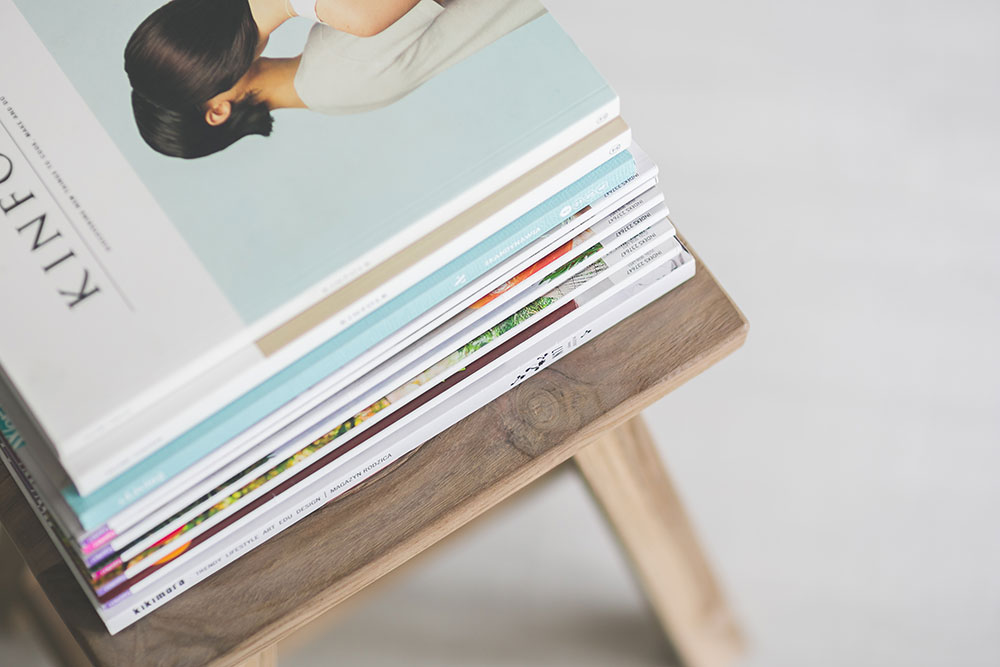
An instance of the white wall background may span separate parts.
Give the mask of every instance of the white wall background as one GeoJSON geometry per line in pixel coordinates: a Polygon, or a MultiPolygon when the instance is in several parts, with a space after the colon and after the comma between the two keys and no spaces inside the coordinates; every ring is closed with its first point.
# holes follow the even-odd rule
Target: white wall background
{"type": "MultiPolygon", "coordinates": [[[[703,2],[548,0],[550,8],[618,90],[638,141],[660,162],[674,220],[752,321],[747,347],[649,410],[650,424],[751,643],[746,667],[1000,665],[1000,257],[1000,2],[899,0],[703,2]]],[[[310,641],[282,650],[283,665],[655,665],[666,660],[666,648],[611,536],[578,479],[564,471],[436,549],[310,641]]],[[[0,636],[0,651],[30,665],[26,639],[0,636]]]]}
{"type": "MultiPolygon", "coordinates": [[[[610,3],[549,0],[549,7],[617,89],[638,140],[661,164],[674,220],[752,321],[747,347],[649,410],[647,417],[751,641],[746,666],[992,666],[1000,664],[1000,205],[1000,4],[994,1],[850,0],[839,2],[764,0],[754,2],[626,0],[610,3]]],[[[341,655],[354,664],[517,665],[646,665],[663,660],[656,628],[581,483],[563,474],[554,483],[486,520],[345,620],[318,649],[290,655],[304,665],[320,665],[324,655],[341,655]]]]}

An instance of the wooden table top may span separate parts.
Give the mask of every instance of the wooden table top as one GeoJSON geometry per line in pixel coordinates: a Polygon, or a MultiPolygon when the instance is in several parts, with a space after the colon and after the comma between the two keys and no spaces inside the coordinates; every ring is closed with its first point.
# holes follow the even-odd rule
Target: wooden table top
{"type": "Polygon", "coordinates": [[[747,334],[747,321],[701,262],[694,278],[419,448],[390,471],[314,513],[115,636],[110,636],[4,467],[0,465],[0,519],[51,602],[91,660],[98,665],[154,665],[233,664],[250,657],[347,598],[572,456],[598,433],[623,422],[741,346],[747,334]]]}

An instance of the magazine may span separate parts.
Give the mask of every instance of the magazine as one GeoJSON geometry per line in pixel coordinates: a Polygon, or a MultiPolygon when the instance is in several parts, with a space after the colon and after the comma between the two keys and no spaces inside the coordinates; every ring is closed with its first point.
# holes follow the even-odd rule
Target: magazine
{"type": "MultiPolygon", "coordinates": [[[[187,487],[173,483],[174,472],[190,463],[189,475],[218,469],[222,463],[267,435],[266,426],[278,417],[273,415],[241,433],[238,438],[213,451],[205,438],[188,437],[165,448],[119,478],[83,498],[67,482],[58,463],[46,460],[45,452],[36,452],[33,473],[36,477],[44,472],[61,489],[65,502],[56,496],[50,500],[50,505],[68,531],[83,543],[95,541],[97,546],[134,522],[129,516],[145,517],[154,508],[169,500],[172,487],[174,495],[187,487]],[[98,522],[106,522],[102,528],[93,529],[98,522]],[[88,536],[86,528],[95,533],[88,536]]],[[[528,220],[538,220],[544,211],[564,207],[566,201],[574,201],[574,207],[584,204],[613,185],[626,168],[633,170],[627,162],[619,162],[620,167],[603,165],[530,216],[528,220]]],[[[489,284],[484,280],[510,270],[508,261],[502,261],[481,278],[471,282],[452,297],[385,339],[377,346],[384,350],[421,323],[455,310],[463,304],[456,297],[467,299],[480,296],[473,288],[489,284]]],[[[311,405],[306,402],[325,386],[349,383],[352,378],[338,372],[294,398],[279,411],[290,421],[294,418],[297,405],[300,412],[311,405]]],[[[592,214],[614,204],[615,200],[610,194],[577,213],[543,237],[546,242],[555,242],[560,232],[572,231],[572,223],[579,219],[580,225],[592,214]]],[[[335,357],[344,358],[372,327],[368,326],[344,341],[338,335],[330,343],[343,343],[339,346],[325,345],[320,349],[331,348],[335,357]]],[[[535,247],[533,243],[512,257],[523,263],[535,247]]],[[[645,177],[651,177],[656,171],[649,168],[648,158],[642,153],[641,162],[645,177]]],[[[616,187],[623,198],[635,185],[627,183],[616,187]]],[[[351,371],[367,354],[349,362],[345,370],[351,371]]],[[[305,372],[312,374],[314,369],[300,362],[296,367],[305,366],[305,372]]],[[[223,411],[229,414],[240,411],[238,405],[223,411]]],[[[218,436],[218,429],[210,429],[202,433],[218,436]]],[[[258,411],[262,403],[258,400],[249,404],[258,411]]],[[[273,380],[289,375],[287,370],[273,380]]],[[[190,497],[196,497],[200,492],[195,491],[190,497]]]]}
{"type": "MultiPolygon", "coordinates": [[[[0,297],[21,328],[0,332],[0,360],[5,381],[27,411],[13,417],[55,450],[75,480],[97,465],[87,452],[95,443],[124,458],[155,449],[192,427],[161,401],[179,391],[211,398],[216,410],[293,362],[388,298],[479,242],[476,219],[431,243],[415,243],[618,116],[617,97],[544,9],[532,0],[495,4],[454,0],[444,7],[425,0],[367,40],[372,63],[402,46],[421,52],[423,73],[397,72],[395,93],[334,109],[314,94],[326,75],[344,86],[362,67],[348,77],[329,42],[353,37],[326,25],[298,34],[290,24],[273,30],[268,43],[254,26],[251,39],[233,40],[230,23],[201,19],[185,0],[140,0],[122,5],[0,0],[0,39],[28,68],[5,68],[0,81],[0,196],[6,201],[2,266],[17,279],[0,282],[0,297]],[[204,32],[206,47],[183,58],[164,57],[162,51],[188,47],[168,35],[204,32]],[[255,77],[262,71],[291,80],[292,105],[255,77]],[[299,40],[299,55],[278,58],[269,51],[299,40]],[[226,71],[204,78],[205,63],[223,63],[226,71]],[[378,233],[363,235],[376,215],[378,233]],[[218,52],[238,55],[220,62],[218,52]]],[[[361,97],[380,86],[352,88],[361,97]]]]}
{"type": "MultiPolygon", "coordinates": [[[[201,497],[206,491],[242,474],[245,468],[252,467],[254,462],[264,458],[285,439],[289,439],[295,431],[289,426],[275,434],[256,443],[226,467],[221,469],[210,457],[194,470],[193,475],[205,468],[216,470],[214,474],[190,488],[181,479],[169,481],[170,486],[183,489],[176,499],[162,506],[156,505],[157,499],[169,494],[168,487],[133,503],[100,530],[81,539],[86,553],[101,547],[111,541],[124,536],[126,529],[137,524],[130,517],[135,516],[142,517],[144,525],[155,525],[177,512],[187,503],[208,501],[201,497]]],[[[385,374],[375,376],[371,372],[363,377],[354,376],[341,380],[341,385],[348,387],[335,393],[318,406],[312,408],[312,412],[327,414],[336,407],[348,404],[359,386],[371,386],[385,381],[385,374]]],[[[584,224],[566,226],[567,230],[579,234],[589,223],[597,237],[621,227],[634,228],[635,223],[616,215],[610,220],[606,218],[595,224],[584,217],[584,224]]],[[[422,331],[420,337],[406,348],[406,357],[395,356],[405,359],[428,354],[429,342],[439,340],[442,336],[422,331]]],[[[647,219],[640,215],[645,208],[651,208],[663,199],[661,195],[649,191],[627,205],[639,218],[647,219]],[[640,207],[640,202],[648,202],[640,207]]],[[[393,368],[399,370],[399,360],[380,360],[379,369],[393,368]]],[[[565,245],[561,234],[545,245],[542,250],[549,250],[557,244],[565,245]]],[[[466,298],[466,305],[487,290],[488,286],[466,298]]],[[[522,266],[535,257],[532,256],[520,261],[522,266]]],[[[355,401],[356,409],[364,405],[355,401]]],[[[370,395],[369,402],[378,396],[370,395]]],[[[488,313],[484,310],[479,310],[484,315],[488,313]]],[[[128,530],[134,537],[137,533],[128,530]]]]}
{"type": "MultiPolygon", "coordinates": [[[[500,313],[470,322],[455,322],[447,336],[437,336],[438,344],[428,351],[424,348],[415,358],[408,356],[404,364],[396,364],[391,374],[383,374],[367,383],[370,388],[347,404],[332,404],[335,411],[294,440],[298,442],[319,441],[327,431],[336,430],[336,424],[364,406],[365,420],[358,419],[357,415],[349,420],[355,432],[372,424],[393,411],[382,405],[379,397],[384,388],[402,384],[412,377],[420,379],[408,381],[412,388],[428,388],[429,372],[419,370],[428,367],[435,369],[434,381],[439,381],[447,376],[441,372],[447,369],[437,360],[444,357],[450,367],[469,360],[468,346],[459,346],[464,339],[482,340],[474,335],[477,329],[490,330],[496,318],[508,312],[516,319],[523,310],[522,303],[533,301],[546,289],[559,286],[571,276],[570,267],[579,266],[582,260],[590,261],[605,258],[612,250],[599,242],[586,250],[581,247],[572,257],[571,262],[546,277],[534,290],[500,313]],[[458,347],[462,354],[445,356],[448,350],[458,347]],[[376,415],[366,414],[373,406],[382,406],[376,415]]],[[[205,512],[229,509],[218,505],[221,498],[244,499],[254,480],[276,462],[295,456],[300,445],[293,444],[266,454],[195,502],[159,523],[144,522],[143,529],[128,532],[102,544],[105,548],[86,550],[86,562],[96,574],[104,574],[102,567],[117,558],[128,561],[135,554],[164,539],[176,537],[175,531],[205,512]]],[[[649,249],[673,236],[673,227],[664,216],[650,220],[652,226],[617,250],[614,258],[606,259],[611,269],[640,249],[649,249]]],[[[589,230],[578,236],[577,244],[586,239],[593,244],[595,234],[589,230]]],[[[398,391],[393,396],[392,409],[399,407],[403,398],[398,391]]],[[[476,315],[477,308],[467,312],[476,315]]]]}
{"type": "MultiPolygon", "coordinates": [[[[536,370],[547,361],[557,357],[573,347],[573,344],[561,344],[557,346],[554,346],[551,352],[536,357],[532,355],[533,361],[527,370],[523,370],[518,365],[518,372],[516,376],[510,373],[507,379],[514,385],[532,372],[532,368],[536,370]]],[[[164,581],[162,570],[158,577],[156,572],[146,577],[143,582],[134,586],[130,589],[137,599],[141,599],[148,589],[155,584],[159,587],[160,592],[155,592],[155,597],[161,602],[173,596],[165,596],[161,595],[162,591],[176,585],[176,581],[172,584],[166,584],[162,582],[164,581]],[[159,580],[160,584],[156,584],[159,580]]],[[[625,298],[625,292],[621,289],[612,289],[612,294],[606,294],[611,287],[606,280],[602,285],[605,293],[602,299],[598,298],[600,290],[593,290],[593,303],[608,303],[614,305],[619,312],[628,307],[634,300],[625,298]],[[616,294],[621,295],[619,299],[609,301],[608,297],[616,294]]],[[[388,439],[395,445],[402,445],[405,443],[400,440],[399,436],[405,433],[409,433],[423,438],[418,441],[411,441],[409,447],[411,448],[434,433],[444,427],[439,425],[435,430],[425,435],[421,436],[418,430],[408,428],[405,432],[401,432],[398,428],[395,430],[391,427],[383,432],[381,442],[385,441],[386,436],[393,436],[388,439]]],[[[473,395],[472,390],[461,392],[445,401],[437,403],[434,410],[452,410],[452,407],[457,411],[462,400],[473,395]]],[[[243,551],[240,549],[233,549],[231,546],[226,548],[227,557],[222,559],[213,555],[211,559],[216,565],[220,565],[230,558],[235,556],[243,551]]],[[[600,330],[599,323],[592,320],[581,333],[593,335],[600,330]]],[[[365,457],[366,465],[372,469],[380,467],[371,463],[379,453],[373,449],[368,458],[365,457]]],[[[188,568],[181,573],[182,581],[187,581],[192,584],[196,579],[192,579],[191,569],[188,568]]],[[[686,260],[681,256],[675,256],[679,259],[671,260],[668,264],[671,266],[679,266],[691,258],[685,254],[686,260]]],[[[148,612],[152,608],[143,605],[135,608],[134,613],[136,614],[148,612]]],[[[348,480],[353,479],[355,484],[359,479],[360,475],[355,473],[348,476],[348,480]]],[[[344,490],[350,483],[349,481],[345,484],[338,484],[339,491],[344,490]]],[[[635,308],[620,314],[616,320],[621,318],[632,312],[635,308]]],[[[631,288],[628,287],[624,288],[626,292],[629,290],[635,290],[635,285],[642,281],[636,281],[631,288]]],[[[348,459],[347,453],[340,457],[340,461],[346,463],[348,459]]],[[[497,395],[510,386],[508,385],[497,391],[497,395]]],[[[297,515],[302,512],[301,508],[292,512],[297,515]]],[[[642,261],[635,263],[635,266],[644,266],[642,261]]],[[[109,623],[109,629],[116,631],[112,623],[109,623]]],[[[206,549],[196,553],[205,554],[209,553],[206,549]]],[[[132,615],[133,620],[137,618],[131,614],[125,614],[126,619],[132,615]]],[[[44,507],[37,506],[38,511],[44,511],[44,507]]],[[[107,623],[110,619],[102,612],[102,613],[107,623]]],[[[127,624],[134,621],[121,619],[127,624]]],[[[465,414],[455,416],[455,421],[465,414]]],[[[207,576],[208,572],[204,570],[201,574],[207,576]]],[[[232,530],[228,529],[227,535],[232,534],[232,530]]],[[[31,494],[29,489],[25,489],[30,497],[31,494]]],[[[209,568],[209,570],[214,572],[215,567],[209,568]]],[[[193,563],[203,562],[196,559],[193,563]]],[[[399,422],[401,426],[405,424],[399,422]]],[[[6,449],[4,453],[9,453],[6,449]]],[[[268,534],[268,530],[263,534],[268,534]]],[[[647,262],[646,267],[650,266],[647,262]]],[[[464,413],[468,414],[471,410],[464,413]]],[[[53,528],[50,524],[49,529],[53,528]]],[[[403,440],[407,440],[404,436],[403,440]]],[[[43,503],[38,504],[43,506],[43,503]]],[[[287,505],[282,506],[287,508],[287,505]]],[[[125,605],[127,607],[132,605],[125,605]]]]}
{"type": "MultiPolygon", "coordinates": [[[[73,511],[54,508],[70,527],[76,523],[75,513],[83,526],[70,531],[84,542],[91,540],[80,536],[83,530],[93,531],[97,546],[134,523],[134,517],[147,517],[152,508],[164,505],[170,498],[171,488],[175,495],[193,485],[173,482],[176,471],[192,466],[184,473],[189,476],[220,469],[220,462],[243,456],[244,462],[217,474],[214,480],[206,481],[201,490],[187,492],[187,498],[195,498],[247,465],[247,455],[241,453],[269,438],[280,438],[282,430],[288,430],[295,419],[308,419],[307,413],[327,401],[338,388],[351,384],[366,371],[384,361],[391,354],[423,337],[435,326],[451,317],[493,284],[509,278],[552,247],[605,211],[615,207],[633,192],[645,190],[655,180],[656,168],[646,155],[636,147],[636,169],[641,178],[633,177],[565,220],[538,241],[529,245],[479,278],[471,281],[449,298],[415,318],[409,323],[283,405],[280,410],[241,432],[236,437],[214,451],[201,439],[189,438],[165,448],[118,480],[83,498],[71,488],[63,488],[63,494],[73,511]]],[[[345,359],[358,348],[346,344],[330,348],[337,359],[345,359]]],[[[587,189],[600,184],[599,193],[609,186],[590,179],[587,189]]],[[[364,340],[364,329],[349,341],[364,340]]],[[[309,376],[317,377],[314,367],[308,367],[309,376]]],[[[587,194],[580,201],[589,201],[593,195],[587,194]]],[[[557,198],[555,205],[561,207],[564,200],[557,198]]],[[[312,360],[312,354],[302,364],[312,360]]]]}
{"type": "MultiPolygon", "coordinates": [[[[442,334],[427,336],[420,339],[421,346],[417,350],[418,354],[415,361],[413,352],[408,353],[409,366],[400,371],[401,366],[398,362],[392,367],[396,375],[388,380],[384,378],[368,383],[378,390],[378,386],[392,386],[393,382],[403,382],[407,375],[419,372],[421,364],[431,364],[434,358],[445,355],[449,345],[456,346],[460,344],[463,336],[470,337],[475,336],[475,327],[488,328],[490,324],[489,307],[472,310],[467,310],[464,318],[458,320],[458,324],[451,324],[450,342],[441,343],[446,337],[442,334]],[[437,352],[427,346],[427,341],[438,341],[437,352]],[[479,318],[480,322],[474,322],[475,318],[479,318]]],[[[576,243],[579,247],[586,239],[599,238],[610,235],[621,227],[631,229],[636,226],[632,218],[622,217],[622,212],[629,212],[641,221],[647,220],[649,216],[643,215],[643,211],[662,201],[662,195],[655,191],[649,191],[645,196],[641,195],[602,220],[591,224],[591,229],[577,236],[576,243]],[[639,204],[644,201],[649,202],[644,207],[639,204]]],[[[124,544],[133,544],[135,539],[149,531],[143,530],[137,533],[133,532],[131,538],[124,542],[119,540],[109,543],[111,539],[95,539],[88,543],[84,541],[80,554],[89,565],[107,562],[113,555],[117,555],[117,546],[124,544]]],[[[156,526],[163,521],[163,517],[171,517],[170,513],[165,514],[161,512],[159,518],[153,508],[140,502],[134,504],[129,510],[146,513],[146,526],[156,526]]],[[[280,460],[284,455],[277,455],[264,446],[256,449],[264,453],[264,458],[251,464],[249,470],[242,470],[237,474],[237,478],[245,477],[253,470],[260,467],[263,463],[276,457],[280,460]]],[[[540,285],[536,290],[539,294],[547,283],[549,288],[556,286],[569,277],[568,271],[560,270],[540,285]]],[[[500,318],[520,307],[535,297],[531,294],[527,294],[516,303],[510,305],[493,317],[500,318]]],[[[22,457],[29,469],[37,471],[34,477],[44,479],[45,475],[37,474],[39,467],[34,461],[33,452],[26,452],[22,457]]],[[[358,400],[371,401],[377,399],[377,394],[370,394],[367,399],[356,399],[352,404],[356,407],[346,409],[353,410],[359,409],[367,403],[358,400]]],[[[587,256],[591,259],[598,259],[608,252],[609,248],[599,249],[599,245],[587,256]]],[[[210,493],[194,501],[206,506],[216,503],[212,498],[215,494],[210,493]]],[[[326,428],[314,426],[310,431],[318,438],[326,428]]],[[[69,524],[65,519],[60,521],[64,527],[64,532],[74,536],[73,530],[66,528],[69,524]]],[[[575,254],[571,253],[562,256],[569,259],[582,253],[584,248],[580,247],[575,254]]],[[[345,418],[351,413],[341,409],[339,413],[345,418]]],[[[184,510],[173,507],[171,513],[176,514],[184,510]]],[[[665,217],[665,208],[660,203],[659,207],[665,217]]],[[[329,423],[331,418],[327,418],[322,423],[329,423]]],[[[35,449],[34,454],[45,454],[35,449]]],[[[104,538],[115,537],[105,533],[104,538]]],[[[58,497],[52,504],[58,504],[58,497]]],[[[299,436],[298,441],[302,440],[304,436],[299,436]]],[[[56,517],[61,514],[57,510],[56,517]]],[[[293,448],[288,454],[294,452],[293,448]]],[[[335,400],[332,405],[337,405],[335,400]]],[[[671,227],[668,232],[672,233],[671,227]]]]}
{"type": "MultiPolygon", "coordinates": [[[[167,465],[182,465],[236,436],[254,438],[284,414],[277,409],[298,397],[312,385],[364,350],[365,346],[389,334],[419,310],[432,304],[434,299],[460,287],[459,277],[481,272],[513,247],[512,240],[530,236],[559,221],[562,210],[586,205],[608,188],[634,172],[634,163],[626,152],[606,161],[606,152],[612,144],[607,140],[585,155],[575,169],[593,167],[580,178],[515,220],[479,244],[327,341],[302,358],[215,413],[207,415],[205,419],[160,450],[171,450],[157,457],[155,466],[158,473],[167,465]]],[[[111,484],[122,492],[148,489],[149,480],[157,478],[127,470],[111,484]]],[[[134,462],[134,457],[118,457],[116,465],[99,467],[102,478],[134,462]]],[[[625,135],[613,135],[609,141],[620,142],[625,135]]],[[[140,461],[137,465],[151,466],[148,461],[140,461]]],[[[545,192],[550,191],[549,183],[545,183],[545,192]]]]}
{"type": "MultiPolygon", "coordinates": [[[[492,230],[502,228],[394,298],[382,285],[378,298],[374,299],[358,321],[340,320],[346,328],[328,340],[316,340],[317,347],[294,363],[268,378],[230,404],[212,413],[213,401],[188,402],[186,396],[199,390],[188,386],[186,394],[175,394],[161,401],[161,408],[176,407],[171,418],[180,419],[184,409],[186,424],[203,419],[163,448],[170,447],[188,452],[203,452],[238,434],[249,434],[259,428],[268,428],[275,409],[336,368],[369,341],[384,335],[403,319],[440,296],[459,287],[462,279],[481,271],[516,246],[517,242],[558,221],[562,210],[585,205],[600,195],[603,187],[613,187],[614,183],[634,172],[634,160],[620,149],[628,143],[629,129],[618,120],[605,126],[581,142],[574,155],[586,149],[585,154],[564,171],[535,187],[530,196],[520,194],[523,184],[516,182],[508,187],[519,196],[513,203],[497,210],[484,219],[477,206],[409,246],[404,252],[414,252],[426,245],[434,245],[439,232],[448,230],[454,225],[468,228],[470,219],[479,221],[464,234],[466,239],[478,238],[492,230]],[[581,177],[513,221],[511,217],[525,206],[581,172],[581,177]]],[[[136,449],[129,457],[117,457],[113,466],[106,465],[90,470],[97,477],[81,476],[79,484],[94,484],[136,463],[145,453],[136,449]]],[[[132,439],[142,437],[143,423],[131,423],[132,439]]],[[[492,195],[482,207],[494,210],[492,195]]],[[[406,287],[411,283],[401,279],[398,284],[406,287]]],[[[378,274],[381,269],[377,266],[369,275],[378,274]]],[[[64,457],[64,466],[73,464],[64,457]]],[[[91,451],[88,456],[102,453],[91,451]]],[[[530,173],[525,178],[533,182],[530,173]]]]}
{"type": "MultiPolygon", "coordinates": [[[[146,506],[144,502],[138,502],[129,507],[129,512],[144,516],[144,528],[126,531],[122,536],[108,531],[94,537],[94,541],[89,544],[85,543],[79,555],[87,560],[88,564],[105,561],[123,545],[134,544],[136,539],[141,537],[151,529],[161,525],[166,520],[178,513],[184,511],[185,504],[177,504],[156,510],[155,506],[146,506]]],[[[237,480],[249,472],[240,468],[238,472],[231,469],[225,477],[217,473],[214,484],[187,492],[188,512],[192,503],[199,503],[203,506],[208,506],[216,502],[210,499],[219,492],[218,485],[225,485],[224,480],[229,480],[235,473],[237,480]]],[[[272,452],[269,456],[267,448],[261,448],[264,458],[258,461],[247,459],[240,464],[245,467],[249,461],[251,470],[257,468],[265,461],[275,456],[272,452]]],[[[37,469],[36,465],[30,463],[30,453],[25,453],[23,457],[30,469],[37,469]]],[[[71,528],[64,531],[71,535],[77,534],[71,528]]]]}

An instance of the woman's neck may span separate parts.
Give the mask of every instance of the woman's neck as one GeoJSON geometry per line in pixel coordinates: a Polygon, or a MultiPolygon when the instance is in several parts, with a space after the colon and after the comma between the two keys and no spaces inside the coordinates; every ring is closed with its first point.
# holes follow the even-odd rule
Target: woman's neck
{"type": "Polygon", "coordinates": [[[301,56],[291,58],[258,58],[254,63],[242,82],[243,86],[247,92],[252,92],[271,109],[292,108],[304,108],[305,106],[294,87],[294,80],[301,56]]]}

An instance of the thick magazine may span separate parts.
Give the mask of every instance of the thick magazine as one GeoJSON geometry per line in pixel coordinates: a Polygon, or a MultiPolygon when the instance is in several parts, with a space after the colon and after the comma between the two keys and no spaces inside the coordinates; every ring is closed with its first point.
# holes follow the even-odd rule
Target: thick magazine
{"type": "MultiPolygon", "coordinates": [[[[157,405],[162,396],[193,383],[203,392],[209,384],[220,407],[300,357],[369,310],[380,284],[364,287],[366,278],[412,243],[617,116],[617,97],[537,2],[419,1],[399,26],[388,25],[384,49],[420,48],[421,35],[434,36],[438,60],[396,78],[397,91],[339,108],[300,89],[307,108],[270,107],[271,127],[224,145],[246,113],[262,111],[239,83],[265,67],[309,62],[302,86],[344,66],[334,53],[359,46],[296,18],[263,37],[264,25],[239,64],[218,81],[237,82],[208,98],[190,82],[204,78],[196,57],[181,71],[160,72],[152,34],[167,35],[180,23],[219,33],[211,47],[230,54],[238,45],[220,17],[199,21],[170,14],[196,2],[176,0],[163,12],[160,0],[83,4],[60,0],[0,0],[0,38],[16,64],[0,74],[0,201],[4,201],[0,271],[0,299],[23,326],[0,334],[0,362],[5,380],[26,409],[20,418],[63,458],[74,453],[71,475],[82,474],[91,442],[114,443],[123,456],[133,449],[150,451],[187,428],[177,420],[163,431],[157,405]],[[360,297],[331,310],[337,314],[303,325],[302,316],[349,288],[360,297]],[[144,441],[119,436],[122,427],[142,418],[144,441]],[[442,51],[449,41],[476,45],[442,51]],[[477,39],[461,40],[462,30],[473,30],[477,39]]],[[[388,271],[400,290],[482,239],[459,233],[388,271]]],[[[220,0],[207,6],[232,10],[245,19],[245,0],[220,0]]]]}

